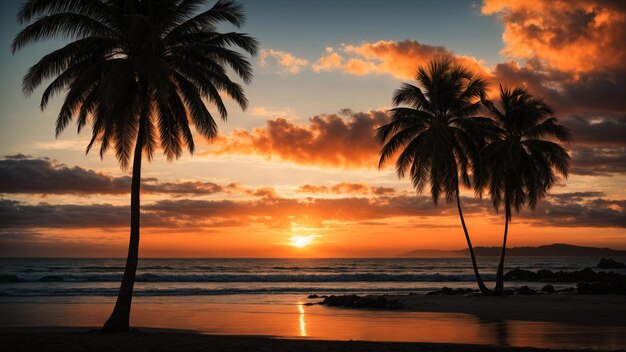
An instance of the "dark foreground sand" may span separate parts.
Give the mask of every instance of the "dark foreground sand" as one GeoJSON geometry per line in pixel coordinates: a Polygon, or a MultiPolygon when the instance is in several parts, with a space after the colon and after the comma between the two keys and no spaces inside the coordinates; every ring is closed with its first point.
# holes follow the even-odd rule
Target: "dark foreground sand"
{"type": "Polygon", "coordinates": [[[266,337],[222,335],[208,335],[190,332],[167,331],[151,329],[138,329],[130,333],[109,335],[83,328],[0,328],[0,351],[22,352],[43,351],[76,352],[82,351],[103,352],[144,352],[175,351],[179,352],[200,351],[223,352],[311,352],[315,351],[326,352],[375,352],[392,351],[396,352],[413,351],[435,352],[488,351],[566,351],[564,350],[550,350],[527,348],[509,348],[475,345],[416,343],[371,342],[357,341],[331,341],[296,339],[282,339],[266,337]]]}
{"type": "Polygon", "coordinates": [[[626,296],[614,295],[586,295],[567,294],[563,295],[538,295],[491,297],[477,295],[465,296],[443,296],[409,295],[387,296],[388,299],[396,299],[408,310],[426,312],[450,312],[471,314],[487,320],[515,320],[560,322],[589,325],[626,326],[626,296]]]}

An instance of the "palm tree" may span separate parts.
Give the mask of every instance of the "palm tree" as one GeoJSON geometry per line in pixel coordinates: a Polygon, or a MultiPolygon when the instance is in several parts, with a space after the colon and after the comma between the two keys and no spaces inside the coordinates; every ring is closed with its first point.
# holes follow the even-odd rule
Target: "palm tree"
{"type": "Polygon", "coordinates": [[[126,264],[115,308],[103,327],[106,332],[128,331],[131,302],[137,264],[139,243],[141,162],[144,152],[150,161],[159,144],[168,160],[180,157],[185,147],[193,154],[195,148],[191,126],[202,136],[211,139],[217,135],[217,124],[202,99],[206,99],[216,107],[221,119],[226,119],[227,111],[219,92],[224,92],[245,109],[247,102],[242,86],[229,78],[226,69],[231,68],[246,84],[252,80],[252,68],[245,55],[236,48],[255,56],[258,44],[255,38],[236,32],[218,33],[217,24],[227,21],[238,28],[245,22],[242,6],[230,0],[220,0],[211,8],[194,16],[207,0],[29,0],[23,4],[17,16],[19,23],[32,23],[15,36],[12,46],[14,52],[29,44],[46,39],[61,37],[71,40],[69,44],[45,56],[28,70],[23,79],[23,92],[29,96],[45,79],[53,79],[42,94],[41,105],[43,111],[52,95],[66,92],[56,123],[57,137],[75,117],[79,132],[89,123],[92,129],[92,136],[86,151],[99,142],[101,158],[111,146],[122,168],[126,169],[132,159],[130,242],[126,264]]]}
{"type": "Polygon", "coordinates": [[[409,175],[417,192],[421,194],[426,186],[430,184],[430,193],[435,205],[442,196],[449,202],[455,200],[468,247],[477,283],[482,293],[489,293],[480,276],[473,248],[463,215],[459,193],[460,185],[472,187],[470,175],[478,165],[479,149],[482,145],[482,126],[488,119],[474,116],[482,109],[481,100],[485,98],[486,82],[466,68],[447,57],[440,57],[419,68],[416,77],[420,87],[405,83],[393,95],[392,122],[377,128],[377,139],[382,146],[379,168],[387,161],[399,152],[395,166],[399,178],[409,175]],[[408,107],[397,107],[405,103],[408,107]]]}
{"type": "Polygon", "coordinates": [[[495,294],[503,294],[505,254],[509,221],[511,220],[513,209],[517,214],[526,204],[533,210],[538,201],[543,198],[556,181],[559,174],[567,178],[570,157],[565,149],[557,143],[543,138],[548,137],[561,142],[567,142],[572,138],[567,129],[558,123],[557,119],[553,117],[554,111],[541,99],[534,97],[523,87],[504,88],[500,85],[500,110],[488,99],[484,103],[493,116],[494,126],[489,130],[496,133],[490,134],[491,141],[482,151],[482,159],[484,163],[483,175],[489,175],[482,178],[487,186],[495,209],[504,208],[505,220],[504,234],[500,260],[496,276],[495,294]]]}

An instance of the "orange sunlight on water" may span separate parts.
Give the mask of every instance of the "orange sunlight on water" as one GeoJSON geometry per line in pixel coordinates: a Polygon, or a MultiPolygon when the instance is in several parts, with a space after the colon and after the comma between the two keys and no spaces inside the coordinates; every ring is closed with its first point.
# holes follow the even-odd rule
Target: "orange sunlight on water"
{"type": "MultiPolygon", "coordinates": [[[[136,326],[192,330],[204,333],[219,334],[266,335],[290,338],[301,338],[335,340],[354,340],[484,344],[504,346],[527,346],[543,348],[589,348],[614,349],[626,345],[626,338],[621,327],[589,326],[548,322],[506,321],[486,321],[469,314],[449,313],[375,311],[332,308],[317,305],[307,306],[301,303],[290,305],[197,303],[191,302],[145,303],[145,298],[134,304],[130,323],[136,326]]],[[[3,316],[12,316],[11,326],[99,326],[110,311],[110,303],[95,304],[91,303],[61,304],[50,303],[38,304],[34,303],[1,307],[3,316]]]]}

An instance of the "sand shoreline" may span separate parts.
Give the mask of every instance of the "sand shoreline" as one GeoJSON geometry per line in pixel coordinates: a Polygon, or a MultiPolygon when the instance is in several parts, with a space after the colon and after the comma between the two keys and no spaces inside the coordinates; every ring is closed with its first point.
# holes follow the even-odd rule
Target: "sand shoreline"
{"type": "MultiPolygon", "coordinates": [[[[404,308],[397,311],[409,311],[471,314],[483,319],[496,321],[505,320],[514,320],[560,322],[576,324],[607,326],[626,326],[626,296],[614,295],[594,295],[559,294],[555,295],[543,295],[490,297],[479,295],[438,296],[420,295],[384,295],[389,300],[397,300],[404,308]]],[[[347,308],[335,307],[339,309],[362,309],[351,307],[347,308]]]]}
{"type": "Polygon", "coordinates": [[[81,326],[77,328],[55,327],[12,327],[10,323],[0,328],[0,351],[130,351],[134,352],[175,350],[183,352],[200,350],[223,351],[266,351],[270,352],[297,351],[515,351],[581,350],[592,348],[596,350],[614,350],[626,348],[626,296],[600,295],[552,295],[488,297],[474,295],[462,296],[395,295],[385,297],[398,300],[408,308],[399,310],[370,309],[295,305],[252,305],[177,303],[136,303],[133,318],[135,326],[178,327],[182,329],[142,328],[130,334],[102,335],[97,327],[88,329],[104,320],[110,309],[110,304],[14,304],[2,314],[6,317],[21,317],[21,322],[37,322],[42,325],[57,326],[81,326]],[[86,311],[94,313],[81,320],[58,319],[60,313],[73,316],[86,311]],[[56,316],[55,320],[41,320],[47,316],[56,316]],[[157,316],[166,320],[156,323],[157,316]],[[203,312],[194,315],[193,310],[203,312]]]}
{"type": "Polygon", "coordinates": [[[267,352],[291,352],[295,351],[306,352],[320,351],[331,352],[337,351],[356,352],[393,351],[395,352],[414,351],[432,352],[491,351],[568,351],[564,350],[460,344],[399,342],[347,341],[314,340],[295,338],[280,338],[264,336],[216,335],[174,330],[146,328],[139,328],[130,333],[116,334],[102,334],[95,328],[71,328],[49,327],[47,328],[0,328],[0,350],[16,352],[45,351],[55,352],[102,351],[138,352],[151,351],[177,351],[182,352],[197,351],[228,352],[246,351],[267,352]]]}

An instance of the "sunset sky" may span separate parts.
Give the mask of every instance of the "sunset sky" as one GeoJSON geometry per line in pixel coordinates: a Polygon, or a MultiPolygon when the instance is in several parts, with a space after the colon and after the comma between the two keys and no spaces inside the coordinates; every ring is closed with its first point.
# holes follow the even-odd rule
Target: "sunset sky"
{"type": "MultiPolygon", "coordinates": [[[[509,246],[567,243],[626,249],[626,2],[617,1],[432,1],[249,1],[243,1],[249,19],[243,29],[261,41],[261,54],[253,58],[255,78],[245,90],[251,105],[244,113],[230,101],[228,123],[219,122],[221,136],[210,144],[197,137],[197,152],[169,163],[161,153],[143,167],[141,257],[393,257],[418,248],[460,249],[466,246],[455,206],[443,203],[436,207],[426,195],[416,195],[408,180],[399,180],[391,167],[377,170],[379,147],[373,137],[373,129],[387,121],[393,90],[413,78],[416,68],[437,55],[451,54],[495,84],[523,84],[554,107],[561,122],[571,130],[575,139],[568,147],[572,160],[570,178],[560,181],[535,210],[514,215],[509,234],[509,246]]],[[[130,172],[121,169],[112,153],[100,160],[98,153],[84,154],[90,133],[77,134],[73,125],[55,140],[54,123],[62,100],[57,96],[43,113],[39,109],[40,88],[30,98],[21,95],[21,76],[45,53],[64,45],[61,40],[32,45],[12,56],[9,49],[13,36],[21,29],[14,18],[20,1],[2,1],[0,16],[0,156],[0,256],[26,256],[125,257],[128,243],[130,172]]],[[[474,245],[500,246],[504,219],[484,200],[475,199],[472,192],[464,191],[463,206],[474,245]]]]}

